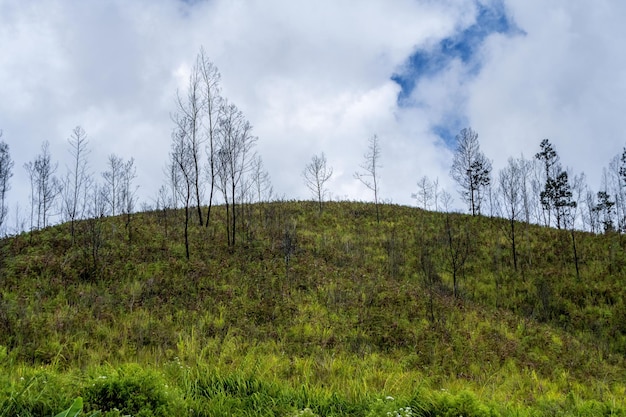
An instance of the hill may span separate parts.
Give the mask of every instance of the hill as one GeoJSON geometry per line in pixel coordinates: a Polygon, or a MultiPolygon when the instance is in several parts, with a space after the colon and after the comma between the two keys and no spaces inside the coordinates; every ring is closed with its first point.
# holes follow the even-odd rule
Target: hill
{"type": "Polygon", "coordinates": [[[626,415],[626,277],[623,235],[596,235],[517,224],[515,257],[506,220],[426,211],[403,206],[383,206],[379,223],[373,204],[344,202],[327,203],[322,213],[313,202],[277,202],[244,206],[235,245],[227,245],[224,207],[216,207],[209,227],[194,225],[189,228],[190,260],[185,257],[182,212],[168,210],[142,213],[127,217],[89,219],[78,223],[73,237],[67,224],[4,239],[1,244],[0,341],[0,415],[51,415],[69,406],[78,395],[84,399],[85,412],[100,410],[106,415],[519,415],[626,415]]]}

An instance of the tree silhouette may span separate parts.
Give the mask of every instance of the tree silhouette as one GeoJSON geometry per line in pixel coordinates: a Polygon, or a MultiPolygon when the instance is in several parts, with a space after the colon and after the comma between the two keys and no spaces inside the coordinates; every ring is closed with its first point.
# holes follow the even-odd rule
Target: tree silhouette
{"type": "Polygon", "coordinates": [[[332,167],[328,167],[325,155],[323,153],[320,155],[314,155],[309,164],[307,164],[302,174],[305,184],[318,201],[319,211],[321,214],[323,207],[323,201],[327,193],[327,190],[325,186],[326,182],[332,177],[333,171],[332,167]]]}
{"type": "Polygon", "coordinates": [[[73,243],[75,243],[75,226],[76,220],[83,217],[87,206],[87,195],[91,185],[92,179],[88,171],[88,165],[87,156],[89,152],[87,148],[88,142],[85,130],[81,126],[76,126],[73,130],[68,142],[70,146],[70,151],[72,158],[72,164],[69,168],[64,182],[63,193],[64,216],[70,221],[70,230],[73,243]]]}
{"type": "MultiPolygon", "coordinates": [[[[7,216],[8,210],[6,202],[6,195],[10,188],[10,183],[9,181],[13,174],[12,170],[14,165],[9,152],[9,147],[7,143],[3,141],[0,141],[0,229],[3,225],[7,216]]],[[[0,139],[2,136],[2,132],[0,129],[0,139]]]]}
{"type": "Polygon", "coordinates": [[[381,168],[380,161],[381,153],[378,135],[373,135],[369,140],[368,150],[364,155],[365,162],[360,166],[365,172],[356,172],[353,176],[374,193],[374,198],[377,222],[380,223],[379,198],[379,169],[381,168]]]}
{"type": "Polygon", "coordinates": [[[485,190],[490,185],[491,181],[490,175],[492,167],[490,162],[480,150],[478,139],[478,134],[470,128],[464,128],[456,137],[456,148],[451,170],[451,176],[459,185],[461,189],[461,194],[469,206],[469,210],[473,216],[481,213],[481,204],[485,190]]]}

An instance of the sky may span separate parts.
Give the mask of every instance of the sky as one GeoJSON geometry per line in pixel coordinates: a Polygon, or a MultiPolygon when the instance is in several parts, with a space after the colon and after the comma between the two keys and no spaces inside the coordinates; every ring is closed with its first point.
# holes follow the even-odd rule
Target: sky
{"type": "Polygon", "coordinates": [[[626,111],[625,3],[617,0],[403,0],[296,0],[0,0],[0,126],[15,163],[8,200],[11,218],[28,207],[29,184],[23,165],[37,156],[43,141],[49,141],[53,160],[59,161],[58,176],[64,175],[71,158],[67,139],[78,124],[87,132],[90,147],[89,164],[95,178],[100,179],[109,154],[135,159],[139,200],[151,204],[166,178],[164,172],[170,148],[176,92],[185,90],[190,69],[201,46],[220,71],[222,94],[241,109],[258,136],[257,150],[270,174],[276,195],[289,199],[312,199],[302,179],[302,171],[313,155],[324,153],[335,173],[327,185],[333,199],[372,200],[372,193],[355,179],[371,136],[378,135],[381,148],[380,195],[387,202],[414,205],[418,179],[425,175],[438,181],[462,205],[449,174],[455,135],[466,126],[478,132],[481,149],[493,162],[494,174],[512,157],[535,155],[543,138],[551,140],[564,164],[577,173],[584,172],[591,189],[599,189],[601,171],[626,145],[622,120],[626,111]]]}

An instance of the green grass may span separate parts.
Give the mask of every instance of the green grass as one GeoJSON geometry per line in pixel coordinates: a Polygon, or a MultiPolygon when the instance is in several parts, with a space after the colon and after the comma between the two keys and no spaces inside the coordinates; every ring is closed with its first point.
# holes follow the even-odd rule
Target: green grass
{"type": "Polygon", "coordinates": [[[505,220],[429,212],[402,206],[382,206],[382,222],[377,224],[373,205],[360,203],[327,203],[322,215],[312,202],[283,202],[249,206],[235,247],[228,247],[219,206],[209,227],[191,227],[191,260],[186,261],[180,212],[135,214],[131,243],[121,218],[81,221],[74,246],[66,224],[6,239],[0,245],[0,416],[56,415],[82,397],[84,415],[99,411],[104,415],[315,415],[524,416],[557,415],[626,415],[626,282],[623,236],[576,233],[581,275],[576,277],[569,233],[530,225],[518,224],[518,270],[514,270],[505,220]],[[455,244],[466,252],[466,262],[457,270],[458,296],[453,296],[453,268],[446,224],[455,244]],[[93,257],[94,225],[102,230],[96,262],[93,257]],[[293,239],[286,265],[286,230],[293,239]]]}

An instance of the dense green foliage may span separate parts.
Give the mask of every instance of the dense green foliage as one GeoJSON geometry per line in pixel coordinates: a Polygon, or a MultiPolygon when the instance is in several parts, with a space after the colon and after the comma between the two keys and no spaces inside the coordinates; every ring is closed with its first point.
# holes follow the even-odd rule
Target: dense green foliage
{"type": "Polygon", "coordinates": [[[181,212],[163,211],[137,214],[131,222],[126,218],[91,219],[77,223],[75,244],[67,224],[5,239],[0,246],[0,415],[54,415],[82,397],[84,414],[155,416],[176,415],[355,415],[487,416],[496,415],[626,415],[626,243],[620,234],[592,235],[521,224],[517,225],[517,269],[514,265],[506,220],[431,212],[400,206],[382,206],[378,224],[374,205],[359,203],[327,203],[322,213],[313,202],[280,202],[245,206],[235,246],[228,246],[219,206],[208,228],[197,226],[190,229],[190,261],[186,261],[181,212]],[[572,235],[575,240],[580,269],[578,276],[573,262],[572,235]]]}

